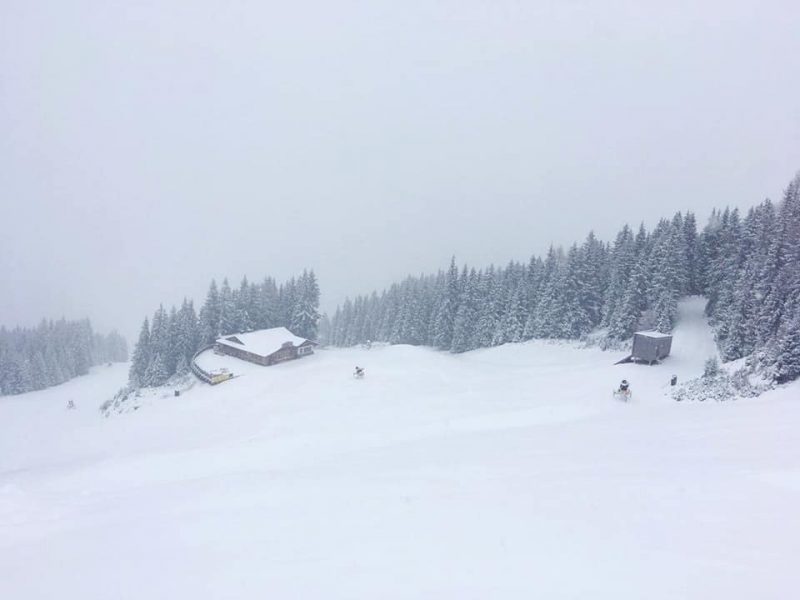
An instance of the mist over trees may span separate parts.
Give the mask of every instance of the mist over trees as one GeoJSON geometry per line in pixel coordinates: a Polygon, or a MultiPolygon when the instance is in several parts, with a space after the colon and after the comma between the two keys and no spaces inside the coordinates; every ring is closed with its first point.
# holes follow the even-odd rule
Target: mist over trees
{"type": "Polygon", "coordinates": [[[211,281],[202,308],[197,312],[192,301],[184,299],[180,308],[174,306],[168,311],[161,305],[150,318],[144,319],[133,354],[129,375],[130,385],[136,388],[163,385],[172,375],[188,373],[194,353],[207,347],[220,337],[226,335],[283,326],[298,336],[313,340],[317,339],[320,291],[313,269],[280,285],[272,277],[266,277],[259,283],[251,283],[245,276],[238,287],[232,289],[226,277],[218,287],[216,280],[211,281]]]}
{"type": "Polygon", "coordinates": [[[126,362],[128,357],[126,340],[116,330],[106,335],[94,333],[89,320],[66,321],[62,319],[57,321],[43,320],[36,328],[17,328],[10,330],[0,327],[0,395],[18,394],[42,389],[63,383],[75,377],[87,374],[91,366],[111,362],[126,362]]]}
{"type": "Polygon", "coordinates": [[[652,231],[624,226],[611,244],[600,241],[591,232],[583,242],[565,249],[551,247],[545,257],[534,256],[525,264],[513,261],[501,268],[491,266],[481,270],[465,265],[459,269],[454,258],[448,269],[429,276],[409,277],[381,292],[346,300],[330,319],[324,318],[322,342],[337,346],[351,346],[371,340],[398,344],[426,345],[457,353],[474,349],[539,338],[578,339],[601,327],[606,341],[626,341],[637,329],[650,328],[669,333],[675,323],[678,300],[685,295],[702,294],[708,297],[707,311],[723,359],[727,361],[751,355],[779,383],[800,377],[800,174],[789,185],[778,207],[768,200],[749,210],[743,218],[737,209],[716,210],[701,233],[692,212],[677,213],[670,219],[662,219],[652,231]]]}

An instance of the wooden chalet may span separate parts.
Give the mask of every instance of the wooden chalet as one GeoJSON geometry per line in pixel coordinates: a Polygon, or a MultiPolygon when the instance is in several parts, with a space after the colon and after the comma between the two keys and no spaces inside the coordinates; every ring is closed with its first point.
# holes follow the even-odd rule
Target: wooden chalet
{"type": "Polygon", "coordinates": [[[314,353],[315,342],[296,336],[283,326],[275,328],[235,334],[225,336],[216,340],[214,349],[218,353],[233,356],[259,365],[266,366],[310,355],[314,353]]]}

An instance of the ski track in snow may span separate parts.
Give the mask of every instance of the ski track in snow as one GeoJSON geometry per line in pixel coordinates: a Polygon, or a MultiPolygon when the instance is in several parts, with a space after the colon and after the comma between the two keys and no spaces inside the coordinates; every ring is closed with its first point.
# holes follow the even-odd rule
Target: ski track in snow
{"type": "Polygon", "coordinates": [[[698,297],[681,302],[672,355],[662,366],[613,365],[624,354],[577,348],[575,344],[537,341],[455,355],[406,346],[321,351],[315,356],[270,368],[250,367],[225,356],[208,359],[242,376],[214,388],[200,384],[179,397],[145,398],[140,410],[106,419],[96,411],[126,380],[127,364],[101,368],[57,388],[0,400],[0,598],[26,599],[451,598],[790,598],[800,584],[796,562],[800,552],[800,402],[800,383],[789,385],[753,399],[722,403],[676,403],[667,396],[670,375],[685,380],[702,374],[704,360],[717,353],[698,297]],[[623,377],[631,381],[634,397],[629,405],[612,400],[611,391],[623,377]],[[366,378],[359,382],[350,375],[355,364],[366,366],[366,378]],[[64,409],[71,398],[79,409],[64,409]]]}

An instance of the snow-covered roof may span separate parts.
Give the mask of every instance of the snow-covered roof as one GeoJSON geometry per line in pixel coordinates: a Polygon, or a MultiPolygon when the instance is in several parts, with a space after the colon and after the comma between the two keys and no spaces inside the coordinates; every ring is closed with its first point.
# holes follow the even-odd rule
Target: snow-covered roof
{"type": "Polygon", "coordinates": [[[651,338],[669,338],[673,336],[670,334],[664,333],[657,331],[640,331],[635,333],[635,335],[639,335],[651,338]]]}
{"type": "Polygon", "coordinates": [[[295,347],[309,341],[293,334],[283,326],[275,328],[253,331],[254,332],[231,334],[215,340],[218,344],[225,345],[233,348],[242,349],[254,354],[261,356],[268,356],[278,351],[287,342],[291,342],[295,347]],[[242,342],[238,344],[233,338],[242,342]]]}

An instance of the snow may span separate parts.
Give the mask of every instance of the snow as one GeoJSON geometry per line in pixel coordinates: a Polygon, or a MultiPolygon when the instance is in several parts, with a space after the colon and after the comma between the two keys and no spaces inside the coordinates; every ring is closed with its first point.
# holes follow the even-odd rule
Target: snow
{"type": "Polygon", "coordinates": [[[645,336],[646,337],[659,339],[668,338],[673,335],[656,331],[640,331],[635,333],[635,335],[645,336]]]}
{"type": "Polygon", "coordinates": [[[258,372],[263,371],[266,367],[245,361],[234,359],[226,355],[217,354],[212,348],[199,354],[195,359],[196,364],[206,372],[214,374],[230,372],[237,376],[251,372],[258,372]]]}
{"type": "Polygon", "coordinates": [[[613,365],[616,355],[565,343],[537,341],[455,355],[406,346],[320,351],[309,357],[263,369],[228,356],[213,359],[242,376],[218,386],[197,385],[177,398],[168,394],[130,413],[103,419],[95,408],[125,382],[125,365],[103,368],[58,388],[0,400],[0,598],[61,599],[428,598],[785,598],[795,596],[800,580],[795,558],[800,555],[800,451],[798,382],[748,400],[719,403],[677,403],[666,395],[673,372],[683,380],[700,375],[714,345],[698,299],[682,302],[671,355],[661,366],[613,365]],[[614,402],[610,392],[623,377],[632,382],[633,403],[614,402]],[[351,377],[355,364],[367,367],[363,381],[351,377]],[[69,397],[79,409],[65,410],[69,397]]]}
{"type": "Polygon", "coordinates": [[[245,333],[235,334],[218,339],[216,343],[239,349],[244,349],[250,352],[264,357],[272,354],[280,350],[284,343],[291,342],[295,346],[299,346],[308,340],[297,336],[284,327],[278,327],[245,333]],[[232,337],[235,337],[242,342],[239,344],[228,340],[232,337]]]}
{"type": "Polygon", "coordinates": [[[680,376],[682,381],[694,377],[700,376],[703,372],[705,361],[709,358],[720,358],[711,328],[708,326],[704,315],[706,299],[700,296],[692,296],[679,303],[677,324],[674,330],[670,356],[664,362],[664,367],[672,369],[680,376]]]}

